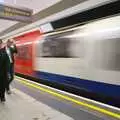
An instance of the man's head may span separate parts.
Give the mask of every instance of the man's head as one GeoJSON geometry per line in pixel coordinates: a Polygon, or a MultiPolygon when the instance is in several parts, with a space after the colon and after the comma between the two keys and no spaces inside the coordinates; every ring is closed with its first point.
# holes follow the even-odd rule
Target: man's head
{"type": "Polygon", "coordinates": [[[8,39],[7,44],[8,48],[9,47],[13,44],[13,40],[12,39],[8,39]]]}
{"type": "Polygon", "coordinates": [[[2,44],[3,44],[2,40],[0,38],[0,48],[2,48],[2,44]]]}

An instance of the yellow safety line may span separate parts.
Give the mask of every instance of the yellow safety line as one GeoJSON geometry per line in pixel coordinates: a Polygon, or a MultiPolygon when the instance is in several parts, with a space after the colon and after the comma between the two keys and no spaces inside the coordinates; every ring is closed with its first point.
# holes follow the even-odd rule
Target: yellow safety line
{"type": "Polygon", "coordinates": [[[25,80],[21,79],[21,80],[17,78],[17,82],[18,81],[28,86],[39,89],[40,90],[48,93],[58,97],[72,102],[82,106],[87,107],[89,108],[97,111],[105,114],[111,116],[115,118],[120,119],[120,114],[116,113],[110,111],[96,106],[83,102],[79,101],[67,96],[63,95],[59,93],[54,92],[52,91],[39,86],[32,83],[27,82],[29,81],[26,82],[25,80]]]}

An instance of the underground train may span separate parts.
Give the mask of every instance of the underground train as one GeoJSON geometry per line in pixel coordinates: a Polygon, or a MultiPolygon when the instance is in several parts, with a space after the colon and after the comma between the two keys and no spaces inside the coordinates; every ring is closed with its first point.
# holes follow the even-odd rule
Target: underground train
{"type": "Polygon", "coordinates": [[[67,90],[85,97],[89,98],[119,107],[120,105],[120,15],[115,15],[117,16],[113,16],[92,21],[85,24],[74,27],[67,29],[52,32],[44,34],[42,31],[38,30],[34,31],[15,37],[16,43],[18,49],[18,53],[15,57],[15,72],[21,74],[25,76],[31,76],[31,78],[36,78],[38,82],[42,82],[41,81],[52,84],[57,88],[58,85],[60,89],[67,90]]]}

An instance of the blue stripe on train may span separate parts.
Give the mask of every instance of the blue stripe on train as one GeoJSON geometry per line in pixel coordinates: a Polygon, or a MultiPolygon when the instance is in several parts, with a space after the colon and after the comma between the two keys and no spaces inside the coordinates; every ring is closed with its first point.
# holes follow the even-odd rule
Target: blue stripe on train
{"type": "Polygon", "coordinates": [[[116,85],[110,84],[99,82],[89,80],[83,79],[72,77],[62,75],[56,74],[45,72],[35,71],[35,75],[36,77],[41,79],[55,82],[68,85],[71,86],[81,89],[84,89],[90,92],[102,94],[107,95],[113,97],[115,97],[120,98],[120,85],[116,85]]]}

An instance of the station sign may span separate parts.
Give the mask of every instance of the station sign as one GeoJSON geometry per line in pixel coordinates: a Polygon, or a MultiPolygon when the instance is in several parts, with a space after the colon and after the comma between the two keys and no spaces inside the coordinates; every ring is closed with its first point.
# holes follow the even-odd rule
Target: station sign
{"type": "Polygon", "coordinates": [[[40,31],[44,33],[53,31],[54,30],[51,23],[47,23],[40,26],[40,31]]]}
{"type": "Polygon", "coordinates": [[[16,7],[9,5],[0,3],[0,18],[3,19],[11,20],[23,22],[32,22],[32,18],[33,10],[27,8],[21,7],[16,7]]]}

